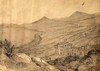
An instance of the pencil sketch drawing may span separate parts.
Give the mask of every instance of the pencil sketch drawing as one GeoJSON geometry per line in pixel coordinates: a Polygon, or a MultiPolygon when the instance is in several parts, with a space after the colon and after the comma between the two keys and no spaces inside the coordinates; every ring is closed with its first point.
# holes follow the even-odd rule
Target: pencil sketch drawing
{"type": "Polygon", "coordinates": [[[0,71],[100,71],[100,0],[0,0],[0,71]]]}

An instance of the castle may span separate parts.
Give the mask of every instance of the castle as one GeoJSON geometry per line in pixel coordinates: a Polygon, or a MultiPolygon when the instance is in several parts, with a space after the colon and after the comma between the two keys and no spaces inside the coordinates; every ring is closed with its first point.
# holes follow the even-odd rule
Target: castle
{"type": "Polygon", "coordinates": [[[71,43],[67,42],[60,42],[62,43],[58,43],[54,46],[55,48],[55,54],[60,55],[64,56],[62,55],[70,56],[80,56],[81,57],[87,54],[88,51],[91,50],[91,46],[89,45],[87,45],[79,47],[74,47],[71,43]]]}

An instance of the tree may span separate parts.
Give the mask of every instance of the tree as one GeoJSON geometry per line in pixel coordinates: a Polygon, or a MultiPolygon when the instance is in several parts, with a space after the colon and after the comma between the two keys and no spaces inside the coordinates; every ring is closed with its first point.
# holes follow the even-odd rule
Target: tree
{"type": "Polygon", "coordinates": [[[4,54],[8,57],[10,58],[11,57],[15,54],[14,53],[13,51],[15,46],[11,44],[11,42],[6,39],[3,41],[1,39],[0,43],[0,47],[4,50],[4,54]]]}

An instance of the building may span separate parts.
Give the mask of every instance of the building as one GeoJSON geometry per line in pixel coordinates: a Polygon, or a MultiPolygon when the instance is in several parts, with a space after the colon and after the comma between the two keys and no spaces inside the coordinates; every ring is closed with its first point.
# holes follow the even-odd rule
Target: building
{"type": "Polygon", "coordinates": [[[65,55],[69,53],[71,51],[67,51],[72,48],[72,44],[68,42],[60,42],[62,43],[57,43],[55,46],[55,53],[59,55],[65,55]]]}
{"type": "Polygon", "coordinates": [[[87,54],[88,52],[89,50],[90,52],[91,46],[89,45],[87,45],[79,47],[74,47],[71,43],[67,42],[60,42],[62,43],[57,43],[55,46],[55,52],[57,55],[61,55],[64,56],[62,55],[67,56],[80,56],[81,57],[87,54]]]}

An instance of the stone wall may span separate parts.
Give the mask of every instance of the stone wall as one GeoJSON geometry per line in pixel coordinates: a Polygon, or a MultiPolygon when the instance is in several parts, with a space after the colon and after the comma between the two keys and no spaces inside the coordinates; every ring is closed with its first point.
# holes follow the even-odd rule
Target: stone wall
{"type": "Polygon", "coordinates": [[[64,45],[66,44],[60,45],[60,44],[55,47],[55,52],[57,55],[61,55],[74,56],[80,56],[81,57],[87,54],[88,51],[92,49],[93,48],[89,45],[87,45],[79,47],[74,47],[71,45],[66,45],[68,44],[64,45]]]}

